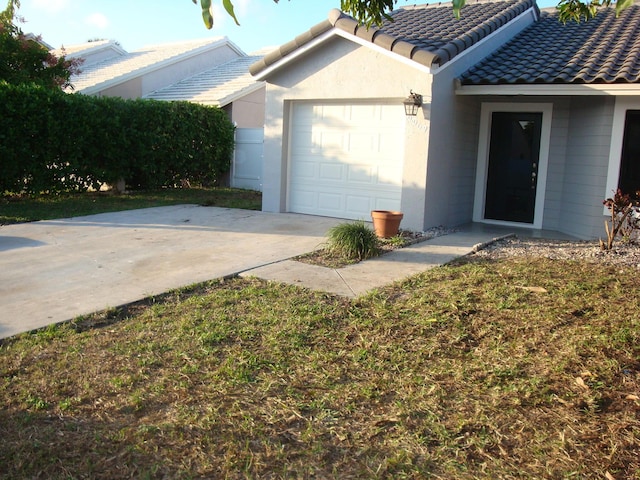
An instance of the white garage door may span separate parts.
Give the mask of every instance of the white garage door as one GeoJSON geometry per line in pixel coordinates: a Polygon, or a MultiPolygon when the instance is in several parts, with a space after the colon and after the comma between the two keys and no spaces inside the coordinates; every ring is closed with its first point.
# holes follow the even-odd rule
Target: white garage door
{"type": "Polygon", "coordinates": [[[369,219],[371,209],[400,210],[404,148],[404,133],[405,117],[402,105],[392,104],[325,104],[295,103],[292,111],[288,181],[288,211],[350,219],[369,219]]]}

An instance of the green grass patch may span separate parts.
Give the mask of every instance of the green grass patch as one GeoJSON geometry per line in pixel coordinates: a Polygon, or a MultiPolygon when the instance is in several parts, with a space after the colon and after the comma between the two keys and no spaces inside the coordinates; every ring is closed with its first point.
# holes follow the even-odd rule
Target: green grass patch
{"type": "Polygon", "coordinates": [[[217,281],[174,292],[132,306],[87,317],[39,333],[23,334],[0,344],[0,478],[433,478],[456,479],[513,478],[638,478],[640,439],[640,281],[635,270],[575,262],[519,259],[495,261],[466,261],[432,270],[353,301],[294,287],[248,279],[217,281]]]}
{"type": "Polygon", "coordinates": [[[67,218],[101,213],[180,204],[193,204],[254,210],[261,210],[261,192],[227,188],[176,188],[150,191],[131,192],[122,194],[107,192],[68,193],[56,195],[23,196],[7,195],[0,197],[0,225],[63,218],[67,218]]]}

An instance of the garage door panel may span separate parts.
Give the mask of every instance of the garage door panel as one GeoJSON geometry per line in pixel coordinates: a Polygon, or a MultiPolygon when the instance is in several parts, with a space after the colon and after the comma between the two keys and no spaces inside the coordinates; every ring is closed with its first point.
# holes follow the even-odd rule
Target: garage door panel
{"type": "Polygon", "coordinates": [[[404,147],[404,113],[401,105],[333,104],[314,105],[302,103],[294,104],[291,125],[291,155],[289,161],[288,190],[288,211],[356,219],[369,218],[371,210],[380,208],[398,210],[400,206],[402,179],[402,163],[404,147]]]}
{"type": "MultiPolygon", "coordinates": [[[[317,204],[317,192],[313,192],[302,189],[295,189],[295,195],[297,200],[297,206],[299,213],[311,213],[313,209],[317,204]]],[[[290,192],[293,194],[294,192],[290,192]]]]}
{"type": "Polygon", "coordinates": [[[379,152],[379,138],[371,134],[371,132],[352,132],[345,134],[348,139],[348,152],[356,154],[370,154],[379,152]]]}
{"type": "MultiPolygon", "coordinates": [[[[354,216],[361,215],[361,212],[371,210],[371,197],[367,195],[365,196],[347,195],[345,199],[346,205],[346,209],[347,213],[354,216]]],[[[364,217],[361,218],[364,219],[364,217]]]]}
{"type": "Polygon", "coordinates": [[[340,132],[324,132],[315,139],[315,146],[319,146],[320,152],[328,154],[331,152],[343,152],[349,149],[346,145],[344,133],[340,132]]]}
{"type": "Polygon", "coordinates": [[[321,207],[330,211],[334,211],[336,212],[341,211],[344,207],[344,197],[342,193],[338,192],[319,192],[318,195],[318,203],[321,207]]]}
{"type": "Polygon", "coordinates": [[[376,183],[377,176],[377,172],[375,168],[370,166],[364,165],[355,165],[349,167],[348,171],[347,182],[352,182],[360,184],[373,185],[376,183]]]}
{"type": "Polygon", "coordinates": [[[401,173],[398,172],[396,168],[390,167],[379,167],[377,171],[377,181],[378,185],[386,185],[393,186],[397,185],[402,182],[402,178],[401,173]]]}
{"type": "Polygon", "coordinates": [[[326,181],[339,182],[344,183],[346,175],[345,174],[346,166],[336,163],[321,163],[319,170],[319,181],[326,181]]]}
{"type": "Polygon", "coordinates": [[[292,168],[291,173],[291,177],[292,181],[317,178],[318,174],[318,170],[319,164],[316,162],[305,160],[296,160],[294,157],[295,164],[295,168],[292,168]]]}
{"type": "Polygon", "coordinates": [[[314,105],[313,109],[316,119],[323,119],[326,123],[337,122],[344,122],[344,119],[350,116],[351,107],[349,105],[331,104],[323,104],[321,105],[314,105]]]}
{"type": "Polygon", "coordinates": [[[353,123],[360,124],[365,123],[373,119],[379,119],[380,115],[380,105],[362,104],[364,105],[352,105],[350,108],[350,119],[353,123]]]}

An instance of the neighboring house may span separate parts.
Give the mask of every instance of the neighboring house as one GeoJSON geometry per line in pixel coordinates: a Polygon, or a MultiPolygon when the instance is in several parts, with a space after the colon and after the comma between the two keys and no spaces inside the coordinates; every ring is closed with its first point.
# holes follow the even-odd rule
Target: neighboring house
{"type": "Polygon", "coordinates": [[[132,52],[125,51],[117,42],[110,40],[97,41],[56,50],[55,55],[65,55],[69,58],[84,58],[80,74],[71,78],[75,93],[98,96],[115,96],[127,99],[145,98],[169,101],[186,101],[219,107],[225,110],[236,127],[236,149],[232,166],[231,185],[243,188],[260,189],[262,173],[262,140],[264,120],[264,105],[265,83],[254,79],[248,72],[249,65],[261,59],[261,52],[247,55],[224,36],[207,39],[146,47],[132,52]]]}
{"type": "Polygon", "coordinates": [[[265,52],[260,51],[234,59],[147,95],[143,98],[172,101],[186,101],[219,107],[225,110],[236,126],[236,144],[230,182],[233,187],[257,190],[262,189],[262,156],[265,92],[265,83],[256,81],[249,73],[249,66],[262,58],[265,52]]]}
{"type": "Polygon", "coordinates": [[[337,10],[330,11],[329,18],[252,65],[251,72],[257,80],[267,81],[264,158],[263,210],[286,211],[367,220],[372,209],[400,210],[405,214],[401,227],[420,231],[436,225],[456,226],[470,221],[559,231],[583,238],[603,236],[604,200],[617,187],[640,190],[640,6],[631,6],[617,20],[613,10],[604,10],[592,21],[562,25],[553,12],[540,11],[534,0],[468,2],[459,21],[453,17],[450,4],[417,5],[393,11],[393,21],[368,30],[337,10]],[[411,91],[421,94],[424,103],[416,116],[405,116],[403,102],[411,91]]]}

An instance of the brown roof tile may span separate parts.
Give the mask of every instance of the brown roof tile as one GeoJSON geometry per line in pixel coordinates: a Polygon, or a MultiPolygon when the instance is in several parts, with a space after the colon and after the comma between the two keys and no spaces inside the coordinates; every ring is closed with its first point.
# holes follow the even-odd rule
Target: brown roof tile
{"type": "Polygon", "coordinates": [[[462,85],[534,84],[636,83],[640,81],[640,5],[632,5],[616,19],[614,9],[604,9],[592,20],[579,23],[569,22],[565,25],[559,22],[555,11],[543,11],[539,21],[532,25],[496,52],[461,76],[462,85]],[[504,74],[495,76],[498,67],[504,74]]]}
{"type": "Polygon", "coordinates": [[[333,28],[338,28],[412,60],[427,67],[442,65],[504,25],[513,18],[531,8],[537,8],[534,0],[470,0],[462,10],[461,20],[454,19],[451,3],[420,5],[400,8],[390,13],[393,21],[385,21],[380,28],[372,27],[368,30],[359,24],[352,18],[335,9],[330,12],[328,20],[318,24],[305,34],[284,45],[251,66],[250,71],[254,76],[284,58],[294,50],[303,46],[333,28]]]}

